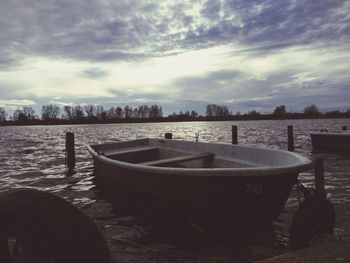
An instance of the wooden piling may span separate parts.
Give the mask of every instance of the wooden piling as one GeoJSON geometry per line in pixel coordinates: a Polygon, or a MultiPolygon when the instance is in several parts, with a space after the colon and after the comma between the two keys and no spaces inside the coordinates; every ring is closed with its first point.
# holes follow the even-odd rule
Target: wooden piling
{"type": "Polygon", "coordinates": [[[232,144],[238,144],[238,130],[236,125],[233,125],[232,128],[232,144]]]}
{"type": "Polygon", "coordinates": [[[195,135],[195,141],[198,142],[199,138],[199,132],[196,132],[195,135]]]}
{"type": "Polygon", "coordinates": [[[292,151],[290,152],[294,151],[294,144],[293,131],[293,127],[292,125],[288,125],[288,151],[292,151]]]}
{"type": "Polygon", "coordinates": [[[173,134],[171,133],[165,133],[165,139],[172,139],[173,134]]]}
{"type": "Polygon", "coordinates": [[[316,194],[320,196],[324,196],[326,195],[324,179],[324,159],[322,158],[316,158],[314,161],[314,165],[315,183],[315,188],[316,194]]]}
{"type": "Polygon", "coordinates": [[[74,137],[74,133],[70,132],[67,132],[66,135],[66,142],[65,146],[66,156],[66,164],[69,170],[73,170],[75,166],[75,146],[74,137]]]}

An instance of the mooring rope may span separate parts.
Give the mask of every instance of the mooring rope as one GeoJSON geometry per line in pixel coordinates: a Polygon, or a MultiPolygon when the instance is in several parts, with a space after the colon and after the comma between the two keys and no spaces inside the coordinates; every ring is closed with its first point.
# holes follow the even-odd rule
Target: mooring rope
{"type": "Polygon", "coordinates": [[[307,138],[303,143],[298,146],[293,147],[295,148],[301,148],[306,144],[311,141],[311,138],[307,138]]]}

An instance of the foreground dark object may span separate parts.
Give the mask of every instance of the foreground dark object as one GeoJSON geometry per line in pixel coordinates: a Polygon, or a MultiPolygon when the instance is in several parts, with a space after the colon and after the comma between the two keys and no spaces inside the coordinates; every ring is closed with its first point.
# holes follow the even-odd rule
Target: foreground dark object
{"type": "Polygon", "coordinates": [[[92,220],[77,208],[63,199],[49,193],[28,189],[21,189],[8,192],[0,196],[0,262],[4,263],[17,262],[31,262],[35,263],[48,262],[85,262],[89,263],[96,262],[110,262],[110,258],[109,251],[104,238],[92,220]],[[16,241],[11,253],[8,248],[8,242],[9,238],[15,238],[16,241]]]}
{"type": "Polygon", "coordinates": [[[297,210],[292,222],[290,234],[290,246],[294,249],[300,249],[309,246],[315,236],[325,234],[333,235],[333,230],[335,222],[335,211],[334,207],[326,197],[323,195],[317,194],[306,194],[305,199],[301,206],[297,210]]]}

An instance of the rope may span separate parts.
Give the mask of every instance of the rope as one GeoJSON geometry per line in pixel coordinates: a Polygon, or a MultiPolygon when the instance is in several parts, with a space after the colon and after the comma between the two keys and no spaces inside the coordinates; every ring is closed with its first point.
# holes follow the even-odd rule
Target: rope
{"type": "Polygon", "coordinates": [[[311,138],[307,138],[301,145],[293,147],[296,148],[301,148],[302,147],[310,141],[311,141],[311,138]]]}
{"type": "Polygon", "coordinates": [[[310,135],[304,132],[302,131],[304,130],[298,129],[297,128],[298,133],[296,132],[294,132],[294,134],[299,135],[304,135],[308,137],[310,136],[310,135]]]}

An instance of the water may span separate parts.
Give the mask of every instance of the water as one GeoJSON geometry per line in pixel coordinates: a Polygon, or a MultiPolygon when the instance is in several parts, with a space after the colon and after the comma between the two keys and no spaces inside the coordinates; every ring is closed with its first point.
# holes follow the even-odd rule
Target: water
{"type": "MultiPolygon", "coordinates": [[[[294,191],[288,201],[285,210],[271,229],[252,233],[240,234],[221,240],[209,236],[204,245],[202,238],[193,238],[193,225],[182,218],[167,222],[167,218],[160,215],[144,219],[145,212],[141,213],[142,208],[152,209],[147,200],[142,200],[141,205],[136,205],[141,201],[135,197],[119,197],[119,203],[111,202],[94,183],[92,160],[84,145],[91,144],[120,141],[146,137],[162,138],[166,132],[173,132],[173,139],[195,140],[195,133],[200,132],[199,141],[231,143],[231,125],[238,125],[238,144],[248,144],[281,149],[287,149],[287,125],[294,125],[294,131],[296,152],[312,159],[311,142],[308,134],[323,129],[330,131],[340,131],[342,126],[350,126],[350,119],[331,119],[329,120],[306,120],[214,122],[159,123],[49,126],[0,127],[0,192],[12,188],[28,187],[51,192],[67,199],[91,216],[102,230],[109,244],[114,259],[119,262],[149,261],[158,262],[215,262],[250,261],[278,254],[287,250],[289,227],[294,212],[298,205],[297,197],[294,191]],[[69,131],[75,133],[76,149],[76,162],[75,175],[66,174],[64,149],[65,143],[65,133],[69,131]],[[169,231],[174,225],[175,220],[176,231],[169,231]]],[[[337,208],[337,219],[335,231],[336,238],[348,238],[350,227],[348,223],[350,214],[350,160],[334,154],[326,154],[325,169],[328,196],[337,208]]],[[[308,185],[314,184],[311,170],[300,174],[301,181],[308,185]]]]}

